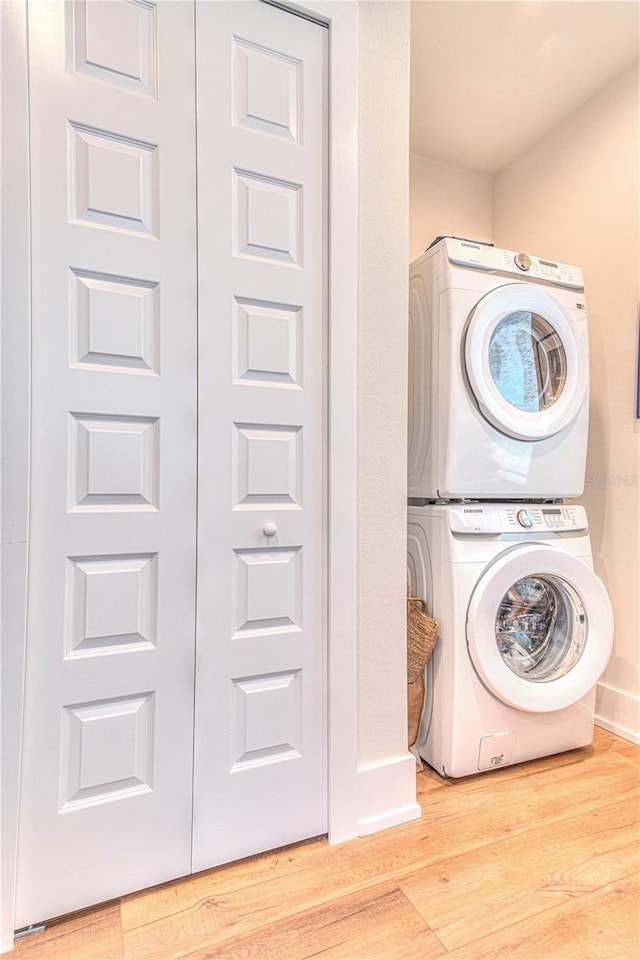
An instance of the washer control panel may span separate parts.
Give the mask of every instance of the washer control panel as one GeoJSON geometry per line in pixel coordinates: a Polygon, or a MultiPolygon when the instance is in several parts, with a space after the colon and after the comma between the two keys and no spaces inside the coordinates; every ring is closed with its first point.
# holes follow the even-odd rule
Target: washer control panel
{"type": "Polygon", "coordinates": [[[520,505],[468,503],[449,505],[448,510],[450,530],[455,533],[477,534],[530,533],[539,536],[549,532],[572,532],[589,530],[585,508],[579,505],[530,504],[520,505]]]}
{"type": "Polygon", "coordinates": [[[445,238],[447,257],[452,263],[488,271],[496,271],[534,278],[572,289],[584,291],[583,274],[579,267],[538,258],[523,252],[511,251],[478,243],[450,238],[445,238]]]}

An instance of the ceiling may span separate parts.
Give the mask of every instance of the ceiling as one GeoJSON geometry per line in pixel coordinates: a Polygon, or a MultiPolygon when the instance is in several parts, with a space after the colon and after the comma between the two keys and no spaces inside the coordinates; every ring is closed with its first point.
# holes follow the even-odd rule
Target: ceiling
{"type": "Polygon", "coordinates": [[[640,0],[445,0],[412,0],[411,93],[411,149],[418,153],[490,174],[498,172],[640,56],[640,0]]]}

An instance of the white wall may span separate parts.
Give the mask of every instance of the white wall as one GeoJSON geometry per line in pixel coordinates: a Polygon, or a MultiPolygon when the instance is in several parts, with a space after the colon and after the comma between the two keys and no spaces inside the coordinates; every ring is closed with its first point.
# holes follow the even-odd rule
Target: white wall
{"type": "Polygon", "coordinates": [[[410,261],[419,256],[437,236],[451,235],[491,242],[493,233],[493,199],[494,177],[483,173],[412,152],[410,158],[410,261]]]}
{"type": "Polygon", "coordinates": [[[597,707],[600,724],[640,743],[640,421],[635,416],[640,262],[639,239],[639,103],[637,63],[604,88],[551,133],[495,177],[495,243],[506,248],[526,250],[553,259],[579,264],[584,271],[590,336],[591,376],[590,434],[584,502],[590,521],[595,568],[609,590],[615,614],[614,654],[599,688],[597,707]]]}
{"type": "Polygon", "coordinates": [[[402,2],[359,3],[359,109],[358,124],[359,226],[358,442],[359,736],[360,802],[359,811],[360,833],[375,828],[378,811],[410,806],[415,814],[415,762],[407,751],[405,582],[406,552],[407,281],[409,196],[409,83],[410,5],[402,2]]]}

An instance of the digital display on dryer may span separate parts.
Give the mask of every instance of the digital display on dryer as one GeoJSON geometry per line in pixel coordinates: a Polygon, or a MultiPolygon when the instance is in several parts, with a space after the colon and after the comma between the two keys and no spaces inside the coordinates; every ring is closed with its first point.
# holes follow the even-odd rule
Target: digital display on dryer
{"type": "Polygon", "coordinates": [[[558,265],[559,264],[539,259],[539,262],[541,265],[553,268],[558,269],[558,265]]]}

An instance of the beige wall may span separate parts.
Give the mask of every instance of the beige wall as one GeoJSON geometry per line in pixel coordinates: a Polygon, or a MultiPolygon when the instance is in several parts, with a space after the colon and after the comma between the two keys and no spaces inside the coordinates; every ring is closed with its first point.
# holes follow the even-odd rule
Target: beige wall
{"type": "Polygon", "coordinates": [[[491,241],[493,232],[493,192],[494,180],[492,176],[416,153],[411,153],[410,162],[410,261],[419,256],[437,236],[452,235],[478,240],[491,241]]]}
{"type": "Polygon", "coordinates": [[[359,619],[359,764],[370,765],[406,753],[406,631],[405,623],[406,513],[407,283],[409,192],[409,74],[410,4],[399,2],[359,3],[359,107],[358,130],[359,218],[358,457],[359,619]]]}
{"type": "Polygon", "coordinates": [[[584,271],[590,335],[591,377],[590,433],[585,494],[582,500],[589,515],[595,568],[610,592],[616,622],[614,653],[599,689],[597,710],[601,724],[635,740],[640,734],[640,421],[635,416],[640,261],[639,242],[639,124],[638,67],[637,63],[611,82],[556,129],[496,177],[494,219],[496,245],[579,264],[584,271]]]}

